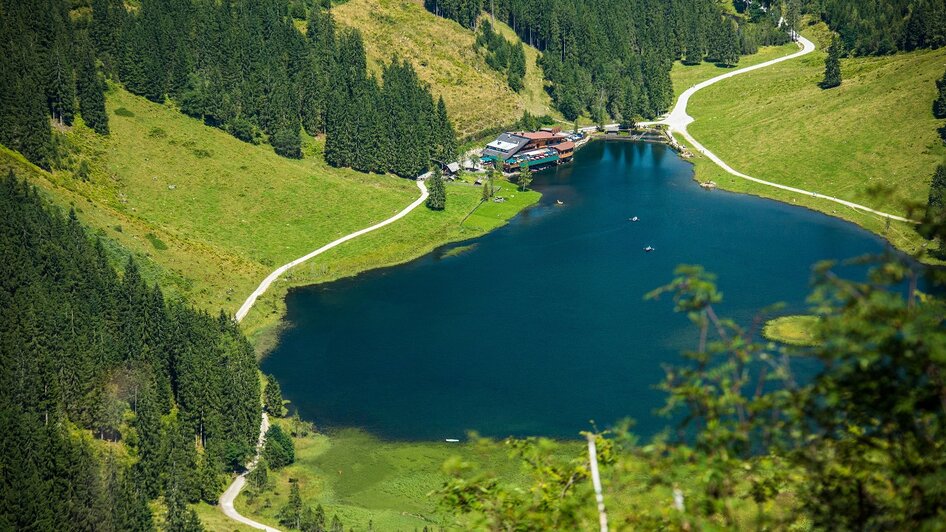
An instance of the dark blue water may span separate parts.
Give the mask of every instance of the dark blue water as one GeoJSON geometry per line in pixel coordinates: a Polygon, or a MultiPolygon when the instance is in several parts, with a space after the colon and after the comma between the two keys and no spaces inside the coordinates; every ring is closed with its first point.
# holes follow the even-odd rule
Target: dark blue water
{"type": "Polygon", "coordinates": [[[275,350],[262,363],[263,371],[276,375],[286,396],[302,416],[324,426],[356,426],[393,439],[435,439],[462,437],[468,429],[492,436],[523,435],[574,437],[593,420],[603,427],[629,415],[638,421],[636,431],[647,436],[668,423],[652,414],[665,397],[652,387],[662,379],[661,363],[680,361],[679,351],[695,346],[695,331],[684,316],[673,313],[671,300],[643,301],[643,294],[671,280],[675,266],[682,263],[701,264],[716,274],[725,299],[719,313],[741,319],[751,318],[757,310],[776,302],[786,302],[789,311],[804,311],[812,264],[821,259],[850,257],[884,249],[883,240],[853,225],[809,210],[749,196],[700,189],[692,179],[692,167],[662,145],[622,142],[594,142],[579,152],[573,164],[537,174],[533,186],[544,194],[540,205],[521,214],[507,226],[476,241],[473,250],[444,259],[442,249],[411,263],[328,284],[292,290],[287,298],[289,326],[275,350]],[[642,251],[649,244],[657,249],[652,254],[642,251]]]}

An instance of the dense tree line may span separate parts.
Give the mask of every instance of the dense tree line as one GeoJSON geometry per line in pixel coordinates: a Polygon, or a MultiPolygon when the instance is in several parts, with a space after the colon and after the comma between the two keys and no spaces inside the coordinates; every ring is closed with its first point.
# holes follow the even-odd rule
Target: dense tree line
{"type": "Polygon", "coordinates": [[[121,276],[113,269],[100,241],[91,241],[73,213],[66,218],[45,204],[35,190],[16,180],[11,173],[0,185],[0,298],[0,433],[5,449],[0,458],[0,523],[19,529],[99,529],[136,530],[152,528],[147,501],[163,494],[173,520],[193,524],[194,518],[183,504],[199,500],[215,501],[222,487],[223,473],[239,466],[254,450],[260,422],[259,388],[254,351],[231,318],[213,317],[179,302],[165,300],[159,288],[145,284],[134,261],[128,261],[121,276]],[[82,434],[127,447],[132,466],[126,467],[94,450],[105,448],[82,434]]]}
{"type": "Polygon", "coordinates": [[[81,28],[74,28],[69,15],[69,3],[59,0],[0,0],[0,124],[0,143],[19,152],[39,166],[49,168],[53,154],[50,119],[60,126],[71,126],[77,114],[99,134],[108,134],[108,122],[104,104],[104,85],[87,32],[81,28]]]}
{"type": "Polygon", "coordinates": [[[511,43],[494,30],[491,23],[487,20],[481,24],[476,36],[475,45],[477,49],[484,48],[486,53],[486,62],[490,67],[506,76],[507,82],[511,89],[517,92],[524,88],[524,77],[526,73],[526,63],[524,47],[521,41],[515,44],[511,43]]]}
{"type": "MultiPolygon", "coordinates": [[[[888,0],[881,2],[866,0],[823,0],[820,15],[831,28],[840,34],[845,50],[855,55],[875,55],[926,48],[938,48],[946,45],[946,0],[888,0]]],[[[819,13],[816,6],[812,6],[814,15],[819,13]]]]}
{"type": "Polygon", "coordinates": [[[541,62],[555,105],[570,120],[587,111],[598,122],[609,116],[618,119],[635,116],[654,117],[669,108],[673,95],[669,74],[674,59],[685,58],[690,64],[706,60],[728,65],[735,64],[744,46],[758,46],[752,38],[746,43],[735,18],[723,14],[716,2],[709,0],[635,0],[624,2],[595,2],[576,0],[497,0],[489,2],[454,0],[431,0],[425,3],[432,12],[455,19],[465,26],[473,27],[477,20],[468,13],[475,8],[495,9],[494,16],[510,25],[524,41],[543,52],[541,62]]]}
{"type": "MultiPolygon", "coordinates": [[[[311,135],[326,134],[326,158],[330,164],[375,172],[391,172],[412,178],[428,167],[430,156],[443,155],[442,146],[456,142],[444,108],[439,115],[428,88],[420,83],[409,64],[396,61],[385,68],[384,87],[367,75],[364,47],[358,32],[336,32],[330,13],[318,6],[310,7],[305,36],[294,27],[286,0],[267,0],[259,2],[214,2],[203,0],[144,0],[138,14],[126,14],[126,22],[117,28],[98,31],[101,36],[119,32],[125,50],[116,70],[128,89],[160,103],[168,96],[179,102],[182,110],[251,143],[265,135],[279,155],[301,158],[301,130],[311,135]]],[[[100,49],[106,53],[108,37],[100,49]]],[[[120,12],[117,6],[105,12],[120,12]]],[[[103,16],[102,25],[112,20],[103,16]]]]}
{"type": "Polygon", "coordinates": [[[339,32],[336,41],[337,72],[329,98],[329,107],[327,115],[325,158],[331,165],[350,167],[366,172],[390,172],[403,177],[415,177],[427,169],[431,159],[446,162],[453,162],[458,154],[455,134],[442,98],[435,104],[429,91],[420,81],[411,64],[396,58],[389,64],[383,65],[382,80],[367,75],[363,40],[357,29],[339,32]]]}
{"type": "Polygon", "coordinates": [[[101,134],[109,132],[104,103],[104,80],[98,69],[133,93],[163,104],[169,97],[185,112],[252,144],[267,140],[279,155],[296,158],[302,157],[302,130],[313,136],[325,133],[332,148],[326,150],[331,164],[365,170],[414,177],[427,168],[430,158],[455,158],[455,136],[444,106],[438,107],[409,64],[396,61],[386,68],[384,79],[393,83],[383,86],[367,76],[364,49],[357,34],[342,31],[338,36],[325,2],[274,0],[250,2],[199,0],[141,0],[139,8],[129,9],[123,0],[90,0],[91,5],[70,19],[69,0],[2,0],[3,16],[0,20],[0,119],[4,120],[0,142],[48,168],[51,147],[49,118],[68,126],[78,110],[87,124],[101,134]],[[294,27],[292,15],[303,15],[308,10],[309,18],[305,35],[294,27]]]}
{"type": "Polygon", "coordinates": [[[455,20],[463,26],[470,29],[474,29],[481,14],[484,8],[484,0],[424,0],[424,4],[427,10],[439,16],[455,20]]]}

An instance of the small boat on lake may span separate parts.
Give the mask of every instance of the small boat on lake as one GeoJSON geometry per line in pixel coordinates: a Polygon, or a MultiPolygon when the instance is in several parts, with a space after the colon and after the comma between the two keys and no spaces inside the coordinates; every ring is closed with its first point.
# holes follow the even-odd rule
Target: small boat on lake
{"type": "Polygon", "coordinates": [[[561,200],[556,200],[556,204],[560,206],[565,204],[564,203],[562,200],[561,200]]]}
{"type": "Polygon", "coordinates": [[[638,222],[639,220],[640,219],[636,216],[633,217],[629,219],[629,220],[633,222],[638,222]]]}
{"type": "Polygon", "coordinates": [[[451,443],[456,443],[460,441],[457,439],[448,438],[444,441],[451,443]]]}
{"type": "Polygon", "coordinates": [[[644,248],[645,253],[646,252],[650,252],[655,251],[655,248],[651,246],[648,246],[644,248]]]}

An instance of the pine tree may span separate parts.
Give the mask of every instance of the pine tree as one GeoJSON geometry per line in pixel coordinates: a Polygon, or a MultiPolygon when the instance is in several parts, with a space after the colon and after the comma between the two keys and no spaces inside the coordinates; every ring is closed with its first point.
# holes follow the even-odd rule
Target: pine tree
{"type": "Polygon", "coordinates": [[[426,206],[432,210],[443,210],[445,206],[446,197],[444,184],[441,171],[439,166],[437,166],[430,177],[427,179],[428,197],[426,201],[426,206]]]}
{"type": "Polygon", "coordinates": [[[842,80],[841,75],[840,64],[841,44],[836,35],[829,46],[825,64],[824,80],[819,84],[822,89],[827,89],[836,87],[841,85],[842,80]]]}
{"type": "Polygon", "coordinates": [[[293,463],[295,459],[294,449],[294,445],[290,436],[284,432],[279,425],[273,424],[265,434],[265,442],[263,452],[263,456],[272,469],[279,469],[293,463]]]}
{"type": "Polygon", "coordinates": [[[284,412],[283,400],[279,383],[273,375],[266,375],[265,401],[264,402],[266,410],[271,416],[278,417],[282,417],[284,412]]]}
{"type": "Polygon", "coordinates": [[[526,61],[522,42],[520,40],[512,49],[509,58],[509,64],[507,77],[507,81],[511,89],[517,92],[521,91],[524,86],[524,77],[526,73],[526,61]]]}
{"type": "Polygon", "coordinates": [[[268,465],[265,459],[261,457],[253,470],[247,475],[247,479],[252,489],[258,494],[264,490],[268,482],[268,465]]]}
{"type": "Polygon", "coordinates": [[[330,531],[333,532],[344,532],[344,526],[342,522],[336,514],[334,514],[332,519],[330,531]]]}
{"type": "Polygon", "coordinates": [[[434,130],[436,137],[436,142],[433,157],[447,164],[457,159],[457,144],[456,135],[452,124],[447,114],[446,106],[442,97],[440,97],[437,104],[436,123],[434,130]]]}
{"type": "Polygon", "coordinates": [[[932,178],[928,198],[928,209],[932,212],[942,212],[946,207],[946,163],[939,164],[932,178]]]}
{"type": "Polygon", "coordinates": [[[936,81],[936,84],[938,93],[937,97],[934,101],[933,108],[933,113],[936,118],[946,118],[946,72],[944,72],[943,77],[936,81]]]}
{"type": "Polygon", "coordinates": [[[303,504],[301,498],[299,487],[297,482],[292,482],[290,486],[290,492],[289,499],[284,507],[279,510],[277,516],[279,523],[287,527],[295,529],[300,529],[302,524],[303,510],[303,504]]]}
{"type": "Polygon", "coordinates": [[[161,430],[160,415],[152,387],[147,384],[138,388],[136,393],[137,399],[134,405],[135,415],[133,423],[138,436],[138,444],[137,448],[138,460],[134,466],[134,473],[136,480],[148,497],[153,498],[157,496],[161,489],[160,472],[165,462],[161,436],[161,430]]]}
{"type": "Polygon", "coordinates": [[[108,118],[105,107],[104,89],[105,85],[98,72],[92,47],[90,41],[87,37],[79,39],[79,61],[77,71],[77,82],[79,102],[83,121],[98,134],[104,135],[109,133],[108,118]]]}
{"type": "Polygon", "coordinates": [[[520,170],[518,178],[518,182],[519,190],[523,191],[527,190],[532,181],[532,175],[529,166],[528,162],[522,162],[520,165],[520,170]]]}

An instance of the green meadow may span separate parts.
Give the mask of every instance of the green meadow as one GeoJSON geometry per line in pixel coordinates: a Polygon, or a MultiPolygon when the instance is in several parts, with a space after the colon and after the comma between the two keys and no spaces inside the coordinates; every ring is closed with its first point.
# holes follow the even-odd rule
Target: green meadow
{"type": "Polygon", "coordinates": [[[419,530],[427,526],[435,529],[455,524],[453,519],[444,515],[438,507],[437,498],[431,494],[449,478],[443,466],[447,462],[466,462],[514,481],[522,478],[517,462],[509,458],[502,446],[486,445],[474,441],[458,443],[438,442],[385,442],[359,430],[348,429],[328,434],[316,434],[294,439],[296,446],[296,462],[281,470],[269,472],[269,486],[258,495],[251,488],[243,491],[234,505],[242,514],[269,525],[278,526],[277,513],[288,501],[290,482],[298,483],[304,503],[310,506],[322,505],[329,521],[336,513],[348,529],[365,530],[370,522],[375,530],[419,530]]]}
{"type": "MultiPolygon", "coordinates": [[[[909,215],[908,205],[925,203],[932,171],[946,154],[946,148],[935,132],[940,123],[932,117],[931,106],[935,90],[934,82],[946,68],[946,49],[883,56],[842,59],[843,84],[838,88],[823,91],[817,84],[823,76],[825,31],[821,24],[802,32],[820,47],[809,55],[722,81],[695,94],[687,112],[697,120],[687,128],[694,137],[737,170],[761,179],[827,194],[901,216],[909,215]]],[[[721,188],[758,195],[812,208],[856,223],[889,239],[896,247],[911,253],[922,254],[925,244],[909,224],[894,222],[829,202],[752,183],[723,172],[710,161],[698,155],[693,158],[698,181],[715,181],[721,188]]]]}

